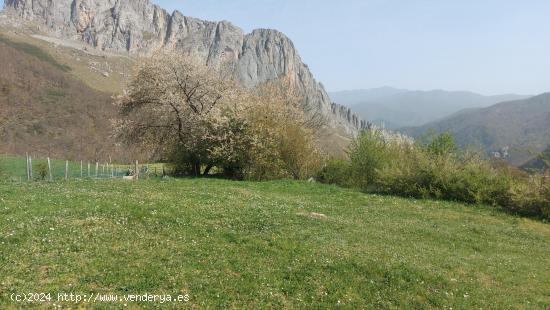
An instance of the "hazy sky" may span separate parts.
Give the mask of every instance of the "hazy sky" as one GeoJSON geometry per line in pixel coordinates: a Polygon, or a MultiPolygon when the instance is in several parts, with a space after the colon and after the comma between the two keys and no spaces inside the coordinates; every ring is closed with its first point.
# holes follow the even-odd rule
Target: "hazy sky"
{"type": "Polygon", "coordinates": [[[185,15],[211,20],[228,20],[248,32],[256,28],[275,28],[287,34],[294,42],[304,62],[308,64],[317,80],[321,81],[329,91],[390,86],[402,88],[427,90],[431,89],[470,90],[486,94],[509,93],[534,94],[550,91],[550,0],[309,0],[153,0],[170,11],[178,9],[185,15]]]}

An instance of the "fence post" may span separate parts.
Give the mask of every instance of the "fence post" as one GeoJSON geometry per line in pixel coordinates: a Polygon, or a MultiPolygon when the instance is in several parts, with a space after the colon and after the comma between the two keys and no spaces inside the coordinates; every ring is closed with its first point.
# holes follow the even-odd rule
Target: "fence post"
{"type": "Polygon", "coordinates": [[[89,179],[91,175],[90,169],[91,171],[90,167],[90,163],[88,160],[87,169],[87,173],[89,179]]]}
{"type": "Polygon", "coordinates": [[[69,166],[69,162],[70,161],[66,160],[65,167],[65,180],[68,180],[68,174],[69,166]]]}
{"type": "Polygon", "coordinates": [[[28,180],[32,180],[33,176],[32,158],[32,156],[29,156],[29,171],[30,179],[28,180]]]}
{"type": "Polygon", "coordinates": [[[29,156],[27,151],[26,156],[26,169],[27,181],[30,181],[30,177],[29,160],[29,156]]]}
{"type": "Polygon", "coordinates": [[[52,176],[51,162],[49,156],[47,159],[48,168],[49,178],[50,181],[53,181],[53,174],[52,176]]]}
{"type": "Polygon", "coordinates": [[[135,162],[135,179],[138,180],[139,178],[139,164],[137,160],[135,162]]]}
{"type": "Polygon", "coordinates": [[[80,176],[82,180],[83,178],[83,162],[81,159],[80,166],[80,176]]]}
{"type": "Polygon", "coordinates": [[[98,177],[99,163],[96,161],[95,176],[96,180],[98,177]]]}

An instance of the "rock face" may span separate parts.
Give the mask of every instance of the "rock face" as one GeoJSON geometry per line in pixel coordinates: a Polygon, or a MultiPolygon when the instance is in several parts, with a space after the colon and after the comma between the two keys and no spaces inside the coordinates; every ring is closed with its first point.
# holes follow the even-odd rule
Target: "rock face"
{"type": "Polygon", "coordinates": [[[347,108],[330,102],[329,97],[321,84],[316,82],[308,68],[302,61],[290,39],[276,30],[259,29],[247,34],[227,21],[211,22],[184,16],[178,10],[171,14],[148,0],[4,0],[4,7],[26,20],[30,20],[46,25],[51,34],[61,38],[81,40],[99,49],[136,55],[147,55],[162,49],[193,53],[201,56],[209,64],[229,63],[236,68],[238,78],[245,87],[253,87],[262,82],[279,77],[288,77],[300,92],[308,109],[324,116],[328,127],[353,135],[367,125],[347,108]]]}

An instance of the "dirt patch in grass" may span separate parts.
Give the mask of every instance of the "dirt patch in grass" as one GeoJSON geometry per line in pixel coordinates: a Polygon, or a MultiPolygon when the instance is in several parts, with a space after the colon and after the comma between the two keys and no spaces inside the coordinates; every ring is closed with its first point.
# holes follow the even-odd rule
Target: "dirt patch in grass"
{"type": "Polygon", "coordinates": [[[298,215],[303,216],[314,219],[321,220],[328,220],[328,216],[324,214],[320,213],[312,212],[308,212],[310,213],[298,213],[298,215]]]}

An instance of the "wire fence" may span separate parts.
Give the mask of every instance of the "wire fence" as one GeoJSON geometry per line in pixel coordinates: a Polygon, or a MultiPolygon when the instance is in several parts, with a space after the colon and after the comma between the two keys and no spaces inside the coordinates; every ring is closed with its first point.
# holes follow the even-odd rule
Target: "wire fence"
{"type": "Polygon", "coordinates": [[[47,157],[33,156],[28,154],[25,156],[18,156],[4,155],[0,156],[0,173],[13,180],[26,181],[53,181],[77,179],[134,179],[158,177],[163,177],[174,174],[171,167],[162,163],[148,164],[141,164],[137,161],[130,163],[115,163],[108,161],[76,161],[53,159],[47,157]]]}

